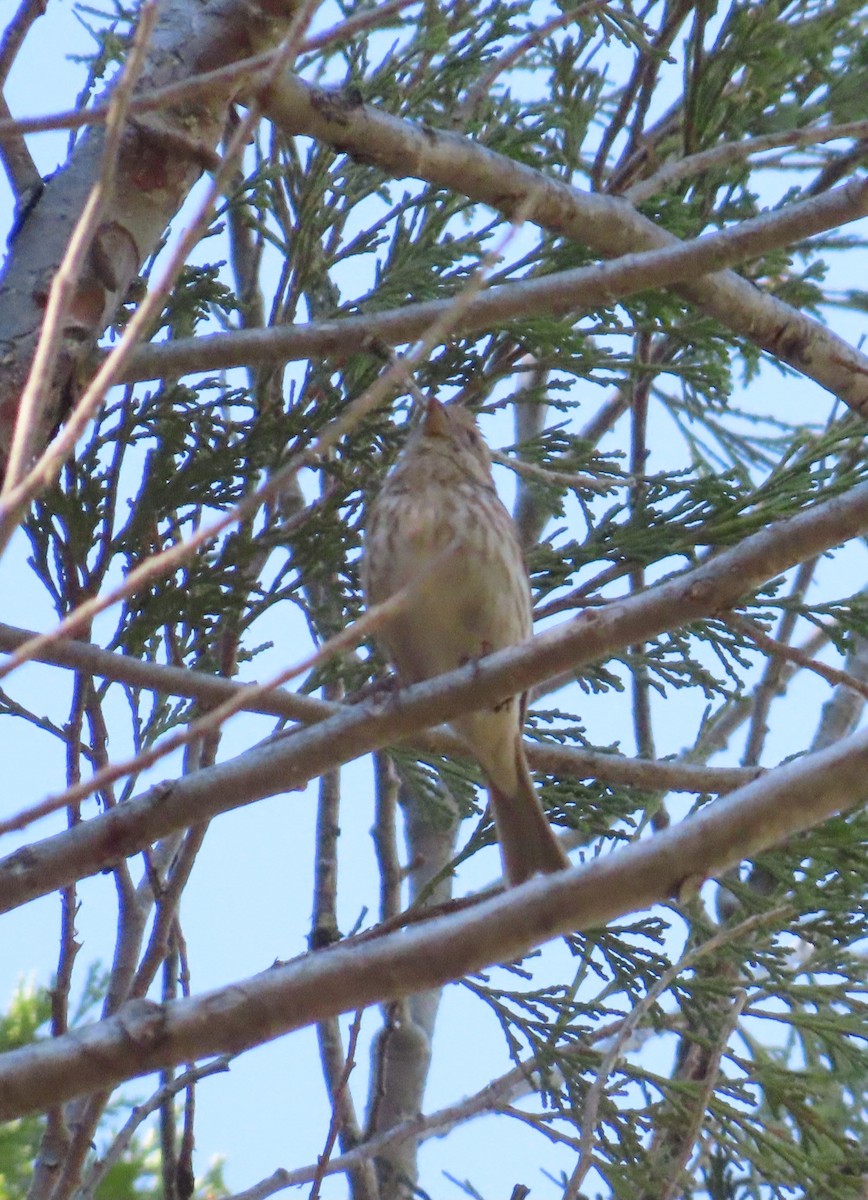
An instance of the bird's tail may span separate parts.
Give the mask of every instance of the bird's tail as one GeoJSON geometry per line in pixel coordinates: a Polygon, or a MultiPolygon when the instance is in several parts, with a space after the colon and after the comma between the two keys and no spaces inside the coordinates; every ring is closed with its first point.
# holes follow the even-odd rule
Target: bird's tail
{"type": "Polygon", "coordinates": [[[570,863],[547,820],[529,771],[522,742],[517,738],[517,787],[506,793],[489,783],[489,795],[500,847],[504,872],[511,886],[521,883],[538,873],[552,873],[569,867],[570,863]]]}

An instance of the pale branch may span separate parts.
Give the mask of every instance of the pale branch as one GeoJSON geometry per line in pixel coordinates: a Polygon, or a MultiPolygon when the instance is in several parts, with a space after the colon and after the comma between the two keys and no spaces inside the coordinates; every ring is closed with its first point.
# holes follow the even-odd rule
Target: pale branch
{"type": "MultiPolygon", "coordinates": [[[[237,710],[280,717],[304,724],[314,724],[340,713],[346,706],[277,687],[264,691],[255,683],[238,682],[196,670],[140,660],[129,655],[108,651],[85,642],[64,639],[52,642],[34,658],[38,661],[160,694],[195,699],[205,710],[237,696],[242,701],[237,710]]],[[[597,777],[613,783],[653,790],[715,793],[728,791],[756,776],[759,770],[733,767],[711,767],[658,760],[642,760],[616,754],[527,740],[525,747],[530,763],[537,770],[583,778],[597,777]]],[[[414,736],[412,742],[426,751],[453,756],[466,752],[461,740],[446,728],[414,736]]],[[[0,651],[13,651],[40,635],[33,631],[0,623],[0,651]]],[[[0,821],[0,834],[11,827],[0,821]]]]}
{"type": "MultiPolygon", "coordinates": [[[[132,101],[129,112],[133,117],[195,100],[200,97],[232,92],[226,85],[237,85],[239,80],[255,77],[260,79],[275,57],[275,50],[268,50],[208,71],[194,72],[189,76],[164,86],[140,90],[132,101]]],[[[9,115],[0,120],[0,144],[5,143],[14,135],[60,130],[72,131],[106,123],[110,107],[109,102],[103,101],[85,109],[74,109],[28,117],[14,117],[9,115]]]]}
{"type": "Polygon", "coordinates": [[[371,832],[379,878],[379,922],[395,919],[402,910],[402,891],[404,880],[404,870],[402,865],[397,833],[398,799],[400,791],[400,783],[393,764],[387,755],[377,751],[374,757],[374,824],[371,832]]]}
{"type": "MultiPolygon", "coordinates": [[[[642,370],[630,384],[631,395],[629,405],[630,437],[629,462],[630,488],[628,499],[632,522],[640,523],[649,519],[645,508],[648,486],[645,475],[649,452],[647,442],[648,412],[653,376],[648,370],[642,370]]],[[[635,746],[639,757],[654,759],[656,755],[651,712],[651,676],[642,645],[631,647],[630,678],[632,720],[635,746]]],[[[652,335],[641,330],[634,339],[636,361],[645,367],[650,364],[653,347],[652,335]]],[[[638,594],[645,590],[646,576],[644,566],[638,562],[629,566],[628,579],[630,594],[638,594]]],[[[661,811],[652,817],[652,821],[660,820],[661,811]]]]}
{"type": "MultiPolygon", "coordinates": [[[[864,699],[860,692],[840,685],[822,707],[821,717],[810,747],[811,751],[822,749],[838,739],[854,731],[860,720],[865,707],[864,699]]],[[[868,640],[863,636],[858,636],[853,639],[846,661],[848,675],[864,682],[868,680],[868,640]]]]}
{"type": "MultiPolygon", "coordinates": [[[[525,370],[529,373],[526,380],[519,379],[511,404],[513,412],[513,441],[516,446],[523,447],[540,437],[545,429],[549,407],[546,397],[550,378],[550,370],[537,364],[532,354],[524,354],[514,366],[517,373],[525,370]]],[[[536,546],[543,530],[553,514],[551,500],[542,489],[527,485],[527,477],[520,470],[516,472],[516,492],[512,511],[521,544],[526,553],[536,546]]],[[[530,464],[527,450],[519,450],[515,461],[522,467],[530,464]]],[[[503,461],[495,452],[492,457],[497,461],[503,461]]]]}
{"type": "MultiPolygon", "coordinates": [[[[231,91],[226,85],[238,85],[243,79],[263,84],[267,69],[275,60],[277,49],[270,49],[210,70],[193,71],[190,75],[164,86],[138,90],[128,109],[133,116],[167,108],[215,94],[228,95],[231,91]]],[[[75,109],[26,117],[14,117],[8,111],[0,121],[0,145],[19,135],[57,130],[76,130],[105,123],[110,109],[109,102],[100,102],[86,109],[75,109]]],[[[350,41],[360,33],[385,20],[420,0],[388,0],[373,10],[361,12],[320,33],[303,38],[299,48],[299,55],[311,53],[335,43],[350,41]]],[[[45,0],[22,0],[22,8],[38,9],[44,6],[45,0]]],[[[0,46],[0,80],[4,72],[6,37],[5,33],[0,46]]]]}
{"type": "MultiPolygon", "coordinates": [[[[201,671],[140,660],[126,654],[108,651],[82,641],[61,639],[52,642],[34,657],[37,661],[97,676],[106,680],[157,693],[194,699],[206,708],[234,696],[250,692],[241,708],[246,711],[311,723],[334,714],[341,706],[306,695],[277,689],[260,694],[255,684],[237,682],[201,671]]],[[[38,632],[0,623],[0,651],[13,652],[39,636],[38,632]]]]}
{"type": "Polygon", "coordinates": [[[638,205],[672,184],[705,172],[727,166],[758,154],[779,148],[799,148],[845,139],[861,140],[868,137],[868,119],[818,127],[794,129],[721,143],[708,149],[686,157],[668,162],[652,175],[629,187],[622,195],[633,203],[638,205]]]}
{"type": "MultiPolygon", "coordinates": [[[[579,191],[458,135],[412,124],[357,104],[342,95],[309,86],[287,72],[263,100],[264,112],[286,132],[313,136],[396,177],[409,176],[453,190],[510,216],[522,202],[530,204],[526,220],[585,245],[606,258],[676,244],[677,240],[620,198],[579,191]]],[[[825,327],[729,271],[718,271],[706,278],[691,278],[677,287],[678,293],[729,329],[780,358],[859,411],[868,405],[868,380],[865,358],[825,327]]]]}
{"type": "MultiPolygon", "coordinates": [[[[432,1037],[441,994],[437,989],[382,1005],[382,1023],[371,1042],[365,1140],[403,1124],[420,1112],[432,1058],[432,1037]]],[[[410,887],[409,907],[417,906],[422,888],[442,870],[446,878],[429,901],[445,907],[452,898],[453,876],[447,869],[455,853],[455,842],[459,820],[453,804],[450,823],[442,821],[449,797],[440,797],[436,809],[430,796],[421,801],[405,783],[402,809],[408,855],[407,875],[410,887]]],[[[380,922],[400,920],[402,876],[396,833],[396,820],[401,784],[393,763],[384,753],[374,755],[375,777],[375,823],[373,835],[380,877],[380,922]]],[[[394,1200],[418,1182],[418,1142],[414,1139],[401,1139],[373,1157],[379,1200],[394,1200]]]]}
{"type": "MultiPolygon", "coordinates": [[[[328,944],[336,939],[338,929],[337,910],[338,846],[340,830],[340,808],[341,802],[340,771],[323,772],[320,782],[316,821],[313,896],[311,927],[308,942],[310,949],[316,949],[328,944]]],[[[340,689],[336,686],[329,689],[332,694],[340,694],[340,689]]],[[[338,1040],[341,1033],[337,1030],[338,1040]]],[[[341,1062],[343,1057],[341,1046],[341,1062]]]]}
{"type": "MultiPolygon", "coordinates": [[[[419,1112],[431,1062],[431,1040],[427,1033],[413,1018],[410,1005],[412,998],[405,995],[384,1005],[383,1023],[372,1041],[368,1109],[366,1115],[366,1135],[373,1136],[391,1130],[419,1112]]],[[[374,1156],[380,1200],[395,1200],[418,1182],[418,1147],[413,1139],[402,1139],[374,1156]]]]}
{"type": "MultiPolygon", "coordinates": [[[[225,722],[243,708],[244,694],[236,692],[215,707],[159,740],[143,747],[126,760],[109,762],[102,766],[88,780],[78,780],[60,793],[46,798],[31,808],[25,816],[26,823],[84,799],[123,777],[141,772],[176,750],[200,739],[213,737],[225,722]]],[[[382,603],[369,609],[302,659],[281,670],[265,683],[249,685],[253,691],[263,694],[294,678],[323,664],[343,651],[353,648],[412,601],[425,578],[424,573],[382,603]]],[[[0,672],[11,668],[8,662],[0,672]]]]}
{"type": "Polygon", "coordinates": [[[761,530],[696,566],[604,608],[589,610],[513,648],[495,653],[437,678],[407,688],[383,702],[368,701],[309,728],[284,734],[231,760],[170,783],[163,783],[83,824],[17,851],[0,863],[0,913],[109,866],[171,832],[264,797],[300,788],[328,769],[461,714],[483,708],[502,696],[518,694],[570,665],[575,667],[738,604],[748,592],[805,560],[868,530],[868,487],[867,483],[761,530]]]}
{"type": "MultiPolygon", "coordinates": [[[[23,136],[10,135],[0,142],[0,159],[6,172],[12,192],[16,197],[16,220],[26,210],[27,206],[39,193],[42,187],[42,179],[23,136]]],[[[10,114],[5,97],[0,90],[0,125],[10,114]]]]}
{"type": "MultiPolygon", "coordinates": [[[[458,333],[474,333],[528,314],[569,313],[574,317],[648,289],[677,284],[710,313],[716,305],[702,302],[706,282],[679,283],[710,272],[708,287],[716,297],[719,290],[733,307],[712,313],[727,325],[833,392],[857,411],[868,410],[868,359],[822,325],[720,268],[749,259],[868,214],[868,183],[853,180],[818,197],[743,222],[733,228],[681,243],[650,224],[643,247],[606,263],[493,286],[472,301],[451,328],[458,333]]],[[[118,378],[127,382],[229,368],[345,354],[348,345],[362,346],[378,341],[396,345],[412,341],[449,311],[450,299],[409,304],[399,309],[289,327],[279,326],[208,335],[143,346],[134,352],[118,378]]],[[[510,202],[500,199],[510,213],[525,199],[528,218],[570,232],[563,210],[569,197],[590,198],[532,171],[538,189],[513,187],[510,202]],[[548,200],[548,209],[539,213],[542,200],[548,200]]],[[[611,221],[632,228],[629,206],[617,199],[594,196],[594,205],[612,206],[611,221]]],[[[494,152],[469,144],[473,152],[490,157],[494,152]]],[[[588,241],[594,226],[580,226],[588,241]]],[[[531,170],[512,163],[518,173],[531,170]]]]}
{"type": "MultiPolygon", "coordinates": [[[[156,976],[159,968],[166,961],[172,936],[177,926],[179,908],[182,894],[207,832],[207,825],[201,824],[187,830],[177,849],[163,878],[153,869],[151,884],[155,910],[147,946],[135,971],[135,976],[128,984],[127,996],[135,998],[146,995],[156,976]]],[[[150,907],[150,897],[145,897],[145,913],[150,907]]]]}
{"type": "MultiPolygon", "coordinates": [[[[535,770],[558,776],[580,779],[595,778],[602,781],[652,791],[725,793],[757,777],[761,772],[761,768],[714,767],[664,760],[646,760],[538,741],[525,741],[525,747],[530,764],[535,770]]],[[[451,734],[448,742],[439,729],[435,735],[426,735],[425,741],[442,751],[454,755],[463,753],[461,742],[451,734]]],[[[413,738],[414,743],[421,744],[417,738],[413,738]]]]}
{"type": "Polygon", "coordinates": [[[356,1055],[363,1013],[361,1008],[355,1013],[350,1030],[346,1055],[339,1078],[335,1081],[335,1091],[331,1094],[332,1106],[331,1117],[323,1151],[319,1156],[317,1169],[310,1194],[310,1200],[319,1200],[322,1182],[328,1162],[331,1156],[346,1115],[346,1110],[340,1099],[348,1087],[350,1075],[356,1064],[356,1055]]]}
{"type": "MultiPolygon", "coordinates": [[[[436,798],[421,795],[405,779],[401,786],[400,798],[407,852],[408,910],[420,913],[426,908],[437,909],[452,903],[456,882],[455,872],[448,868],[455,858],[458,837],[462,818],[459,805],[442,780],[436,798]]],[[[436,989],[411,995],[408,1006],[411,1019],[423,1035],[430,1054],[442,993],[436,989]]],[[[420,1090],[416,1107],[421,1110],[422,1091],[420,1090]]],[[[418,1052],[423,1038],[415,1044],[418,1052]]]]}
{"type": "Polygon", "coordinates": [[[176,1064],[219,1054],[235,1054],[328,1017],[444,984],[500,962],[515,960],[554,937],[604,925],[627,914],[696,890],[707,877],[721,874],[743,860],[862,802],[868,758],[868,733],[862,732],[824,751],[780,767],[675,826],[581,866],[523,884],[460,911],[353,944],[349,941],[190,999],[161,1003],[131,1001],[110,1018],[49,1041],[36,1043],[0,1056],[0,1119],[9,1119],[176,1064]]]}
{"type": "MultiPolygon", "coordinates": [[[[338,843],[340,831],[341,773],[337,770],[322,774],[320,784],[316,824],[313,901],[309,947],[316,950],[339,939],[337,913],[338,843]]],[[[342,1032],[337,1017],[317,1023],[316,1034],[325,1085],[332,1111],[330,1129],[339,1140],[341,1149],[346,1152],[363,1140],[348,1077],[354,1060],[361,1017],[359,1013],[354,1021],[348,1049],[344,1049],[342,1032]]],[[[351,1200],[378,1200],[372,1164],[364,1163],[349,1173],[351,1200]]],[[[337,700],[343,692],[336,683],[325,690],[337,700]]],[[[318,1166],[325,1168],[325,1155],[321,1155],[318,1166]]],[[[329,1155],[334,1147],[331,1141],[329,1155]]]]}

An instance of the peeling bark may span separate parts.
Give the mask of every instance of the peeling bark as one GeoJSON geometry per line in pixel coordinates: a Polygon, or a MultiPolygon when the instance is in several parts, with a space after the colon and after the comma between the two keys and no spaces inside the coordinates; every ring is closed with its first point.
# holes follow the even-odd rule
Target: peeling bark
{"type": "MultiPolygon", "coordinates": [[[[66,411],[88,366],[92,348],[126,297],[144,260],[151,254],[212,155],[222,131],[234,85],[226,83],[207,96],[162,110],[159,117],[131,118],[126,124],[117,164],[117,182],[66,317],[60,351],[39,419],[35,447],[42,449],[66,411]]],[[[70,236],[99,174],[105,137],[104,127],[93,126],[83,135],[64,166],[52,177],[11,242],[0,286],[0,458],[8,455],[21,392],[28,375],[51,282],[63,258],[70,236]]],[[[277,43],[296,7],[294,0],[268,0],[257,6],[237,0],[166,0],[136,92],[145,92],[233,62],[277,43]]]]}

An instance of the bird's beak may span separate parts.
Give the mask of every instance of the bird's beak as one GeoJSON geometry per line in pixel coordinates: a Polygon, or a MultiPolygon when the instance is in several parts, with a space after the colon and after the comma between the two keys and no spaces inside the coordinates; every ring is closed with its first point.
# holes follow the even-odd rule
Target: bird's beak
{"type": "Polygon", "coordinates": [[[423,420],[423,428],[426,435],[445,437],[449,436],[449,424],[448,415],[444,406],[434,397],[428,399],[423,420]]]}

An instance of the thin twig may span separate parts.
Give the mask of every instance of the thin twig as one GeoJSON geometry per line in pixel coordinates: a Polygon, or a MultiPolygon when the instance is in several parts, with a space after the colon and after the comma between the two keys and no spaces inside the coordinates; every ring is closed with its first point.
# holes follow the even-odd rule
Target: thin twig
{"type": "MultiPolygon", "coordinates": [[[[264,86],[266,73],[280,53],[279,46],[215,69],[197,73],[185,79],[140,93],[130,103],[128,113],[133,116],[181,104],[223,89],[230,83],[250,83],[252,91],[264,86]]],[[[0,144],[16,135],[65,129],[74,130],[107,122],[111,102],[104,102],[85,110],[76,109],[29,117],[14,117],[9,115],[0,120],[0,144]]],[[[303,39],[298,49],[298,55],[312,53],[327,46],[351,40],[359,33],[420,0],[388,0],[374,9],[357,14],[320,33],[303,39]]],[[[28,5],[44,7],[46,0],[22,0],[22,8],[28,5]]],[[[4,44],[0,41],[0,56],[4,44]]]]}
{"type": "Polygon", "coordinates": [[[48,0],[20,0],[19,6],[15,14],[6,27],[0,40],[0,92],[4,89],[11,68],[30,29],[37,19],[45,14],[48,0]]]}
{"type": "MultiPolygon", "coordinates": [[[[641,373],[635,380],[631,389],[630,412],[630,519],[635,524],[645,524],[647,517],[645,506],[647,487],[645,479],[648,455],[647,438],[648,411],[652,378],[649,373],[641,373]]],[[[643,659],[643,645],[637,644],[630,648],[636,660],[631,666],[632,709],[634,736],[638,757],[651,759],[655,756],[650,697],[650,675],[647,664],[643,659]]],[[[641,594],[645,587],[644,566],[638,563],[630,567],[628,575],[631,595],[641,594]]],[[[637,336],[635,359],[638,366],[648,361],[651,349],[651,334],[641,333],[637,336]]]]}
{"type": "MultiPolygon", "coordinates": [[[[714,755],[726,750],[736,732],[749,720],[753,707],[753,694],[727,701],[703,726],[696,743],[689,751],[681,756],[680,763],[705,763],[714,755]]],[[[802,644],[801,651],[812,658],[829,642],[829,634],[822,629],[815,629],[811,636],[802,644]]],[[[789,663],[781,678],[781,686],[785,687],[799,668],[795,663],[789,663]]]]}
{"type": "Polygon", "coordinates": [[[823,128],[809,127],[722,143],[701,152],[667,163],[651,176],[629,187],[623,194],[634,204],[640,204],[673,183],[707,171],[723,167],[760,153],[780,147],[801,148],[811,145],[850,138],[858,141],[868,136],[868,121],[861,120],[830,125],[823,128]]]}
{"type": "Polygon", "coordinates": [[[492,451],[491,458],[496,462],[508,468],[518,475],[537,480],[550,485],[563,487],[576,491],[590,491],[601,494],[606,494],[619,488],[628,486],[630,480],[614,478],[607,479],[580,473],[561,472],[535,463],[524,461],[498,451],[492,451]]]}
{"type": "MultiPolygon", "coordinates": [[[[328,1132],[323,1152],[320,1156],[308,1200],[318,1200],[322,1184],[337,1137],[340,1126],[339,1111],[340,1107],[339,1103],[334,1103],[328,1132]]],[[[350,1075],[355,1066],[355,1058],[364,1010],[360,1009],[356,1012],[350,1029],[346,1059],[342,1076],[338,1085],[338,1093],[346,1089],[350,1075]]]]}
{"type": "Polygon", "coordinates": [[[159,884],[159,880],[155,880],[154,894],[156,909],[148,945],[139,965],[128,992],[130,999],[146,996],[161,964],[166,958],[183,890],[187,883],[207,831],[207,824],[201,822],[187,831],[180,849],[173,857],[170,871],[165,883],[159,884]]]}
{"type": "MultiPolygon", "coordinates": [[[[313,951],[332,944],[340,938],[337,920],[337,850],[340,831],[340,768],[323,774],[320,782],[316,821],[313,907],[309,945],[313,951]]],[[[353,1100],[346,1078],[348,1056],[344,1051],[339,1018],[331,1017],[317,1023],[316,1033],[324,1079],[341,1148],[345,1152],[353,1148],[363,1139],[353,1100]]],[[[371,1163],[361,1162],[350,1171],[350,1200],[361,1200],[376,1197],[376,1186],[371,1163]]],[[[329,701],[339,701],[343,697],[342,684],[336,682],[323,690],[329,701]]]]}
{"type": "MultiPolygon", "coordinates": [[[[24,810],[0,828],[10,830],[20,828],[69,804],[76,803],[118,779],[135,772],[140,772],[175,750],[198,738],[212,734],[231,716],[242,710],[244,694],[235,694],[199,718],[125,760],[104,766],[91,777],[24,810]]],[[[452,547],[448,547],[423,574],[385,601],[373,607],[298,662],[280,671],[263,684],[248,685],[252,691],[264,693],[328,661],[340,652],[351,649],[367,638],[381,625],[389,621],[412,601],[430,573],[441,567],[443,558],[450,553],[452,547]]]]}
{"type": "Polygon", "coordinates": [[[610,0],[587,0],[587,2],[558,14],[520,38],[510,50],[496,58],[470,90],[455,114],[457,122],[462,122],[474,113],[479,103],[488,93],[499,76],[514,67],[533,47],[538,45],[548,36],[567,25],[578,22],[602,8],[607,8],[610,0]]]}
{"type": "Polygon", "coordinates": [[[186,1071],[159,1089],[143,1104],[134,1106],[127,1120],[103,1156],[95,1160],[82,1181],[81,1194],[83,1198],[93,1195],[108,1173],[120,1160],[131,1143],[136,1131],[151,1114],[160,1109],[167,1099],[171,1099],[191,1084],[215,1074],[227,1071],[232,1057],[227,1055],[186,1071]]]}
{"type": "MultiPolygon", "coordinates": [[[[413,4],[420,3],[420,0],[385,0],[369,10],[360,12],[348,17],[321,33],[307,37],[301,45],[299,53],[304,54],[316,52],[329,46],[339,45],[354,40],[362,33],[372,28],[376,28],[387,20],[413,4]]],[[[410,19],[404,16],[405,21],[410,19]]]]}
{"type": "Polygon", "coordinates": [[[679,1152],[671,1167],[669,1178],[665,1187],[660,1194],[660,1200],[674,1200],[678,1195],[683,1194],[684,1182],[681,1177],[689,1159],[707,1113],[709,1103],[715,1089],[720,1068],[720,1063],[730,1037],[737,1025],[747,999],[747,992],[743,989],[738,989],[730,1005],[707,1060],[705,1074],[698,1093],[693,1099],[691,1118],[682,1135],[679,1152]]]}
{"type": "Polygon", "coordinates": [[[777,656],[817,675],[833,686],[842,686],[855,692],[864,699],[868,699],[868,685],[850,673],[823,663],[801,649],[787,644],[780,640],[771,636],[755,621],[731,611],[721,617],[726,623],[752,640],[757,646],[767,654],[777,656]]]}
{"type": "MultiPolygon", "coordinates": [[[[781,681],[787,659],[780,653],[770,653],[767,658],[761,680],[753,693],[751,716],[741,761],[743,766],[754,766],[760,763],[768,727],[767,720],[774,699],[782,693],[781,681]]],[[[801,565],[796,573],[788,599],[791,607],[785,609],[780,619],[775,640],[784,645],[790,645],[798,619],[797,606],[801,604],[815,574],[818,559],[811,559],[801,565]]]]}

